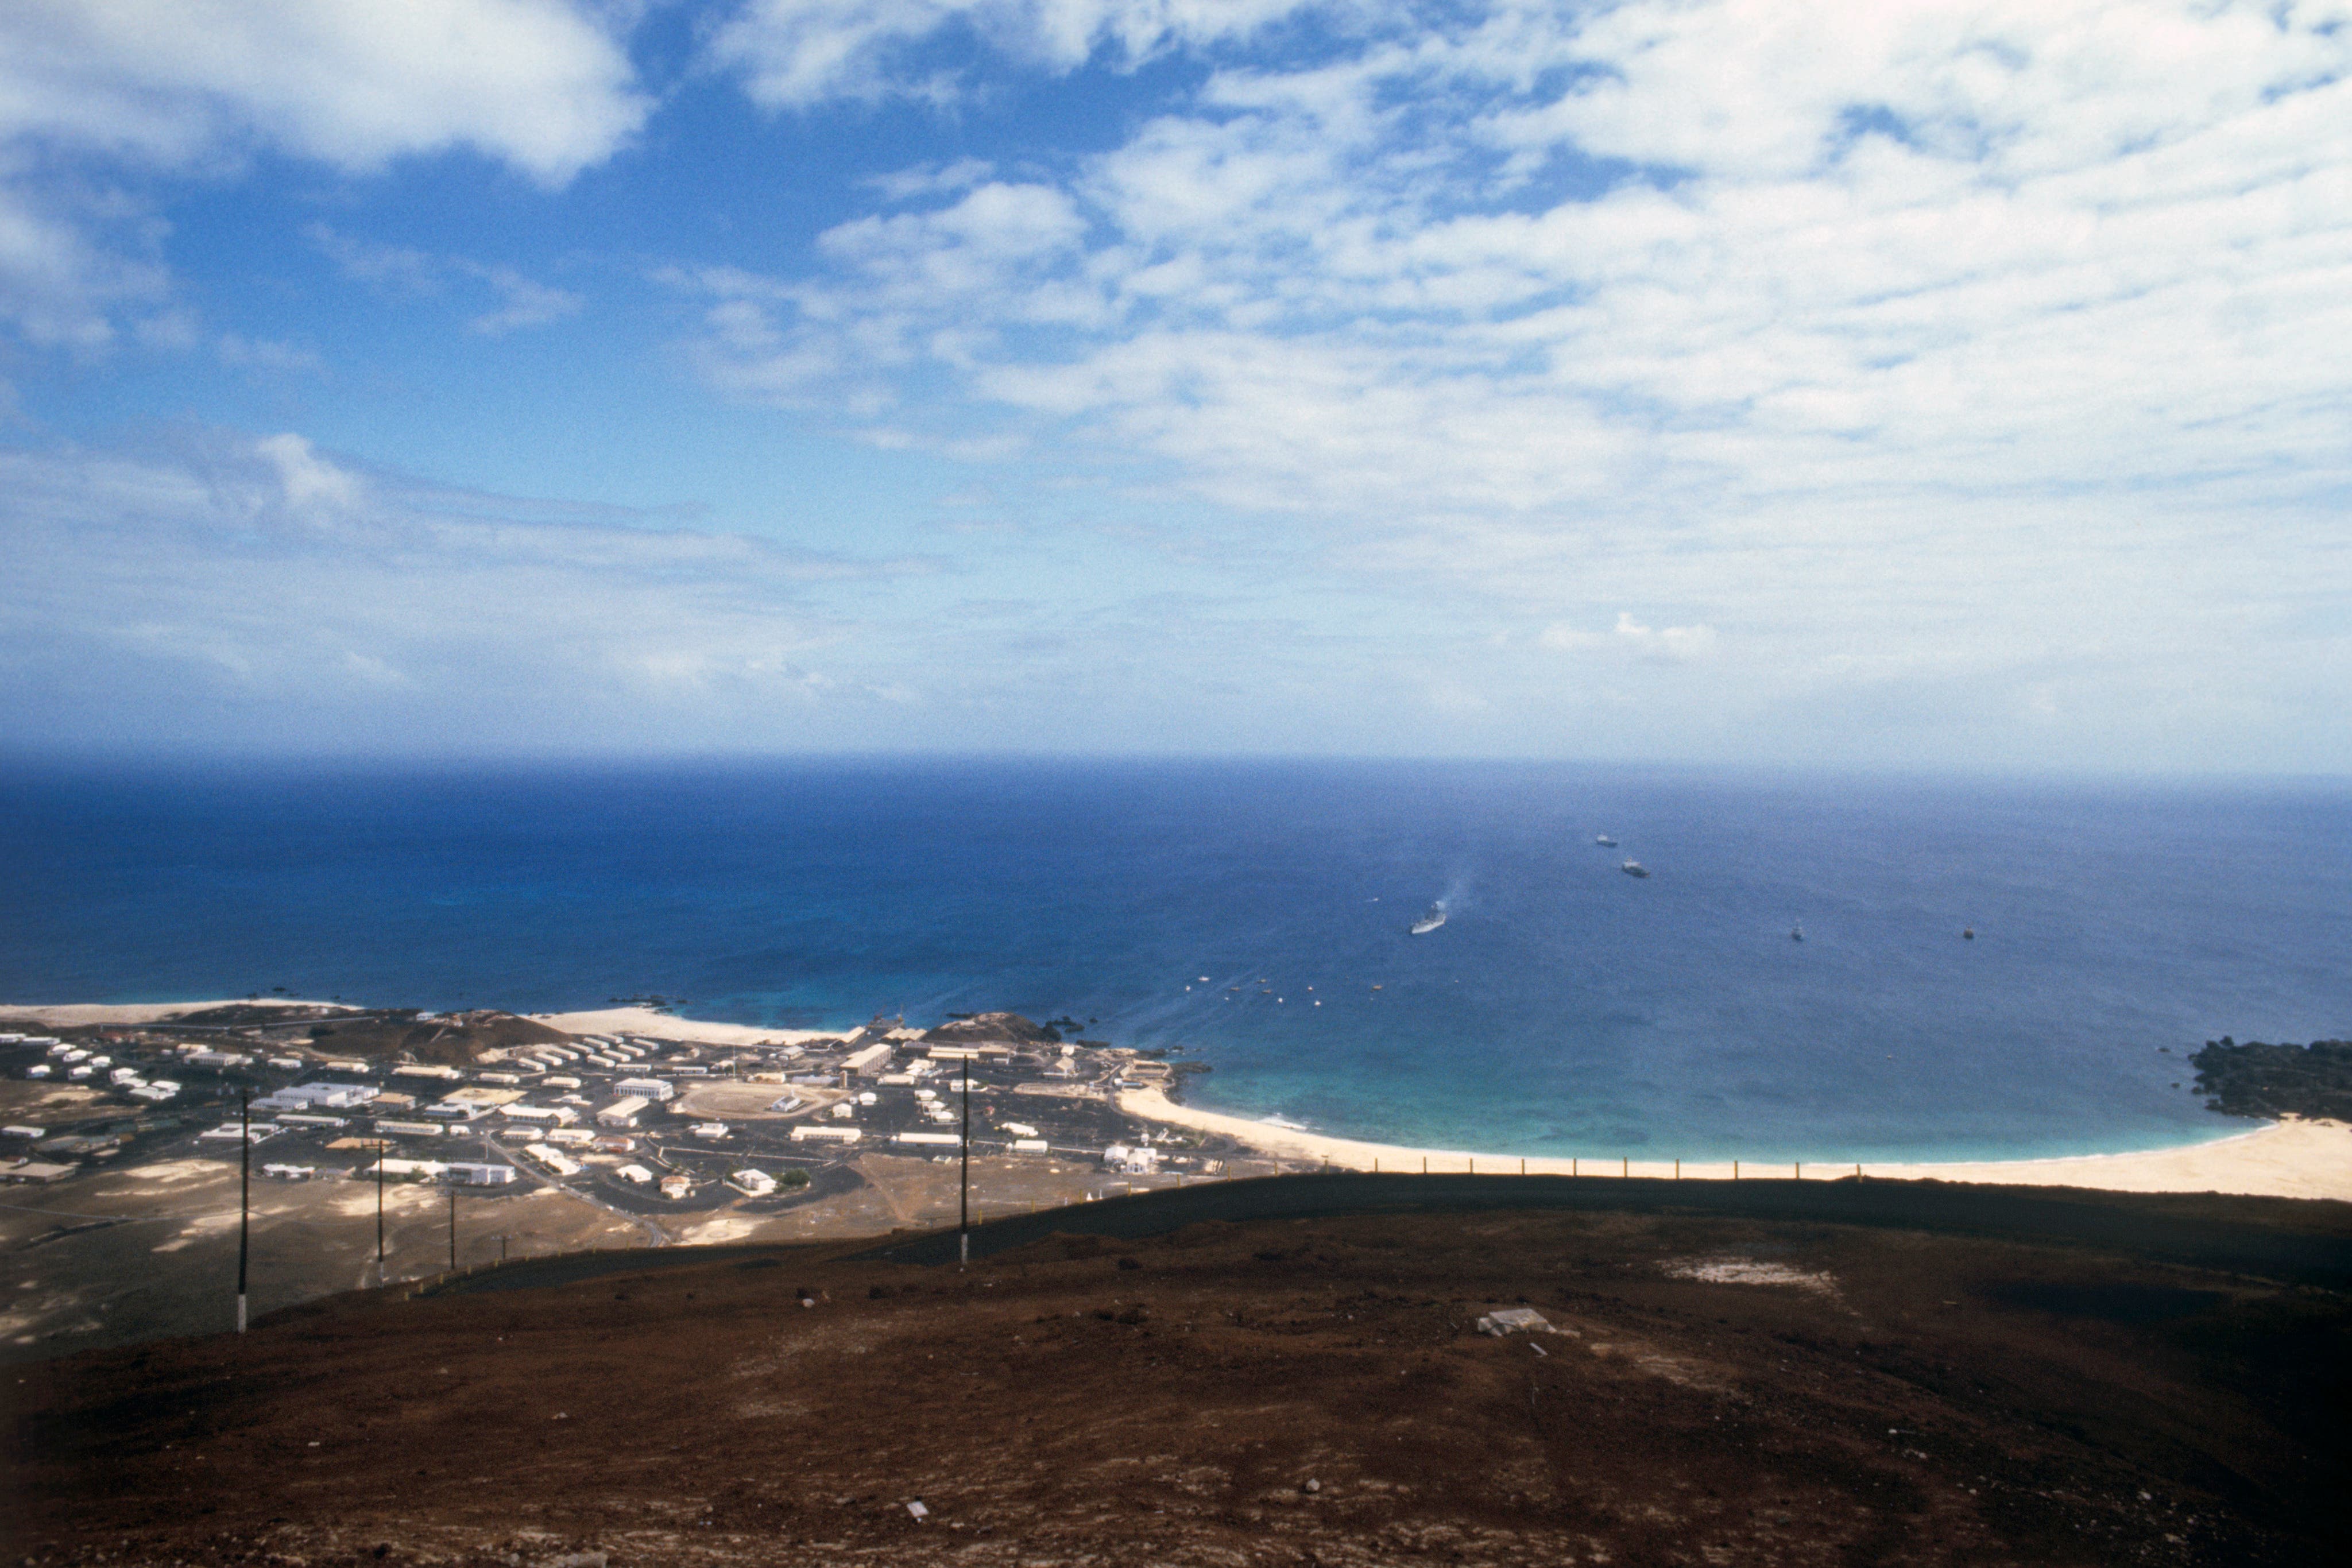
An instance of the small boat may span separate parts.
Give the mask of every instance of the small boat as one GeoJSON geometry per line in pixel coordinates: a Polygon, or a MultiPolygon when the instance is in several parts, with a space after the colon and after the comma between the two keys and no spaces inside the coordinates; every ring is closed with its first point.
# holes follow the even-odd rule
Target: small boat
{"type": "Polygon", "coordinates": [[[1975,940],[1975,934],[1972,927],[1963,929],[1962,936],[1964,940],[1971,941],[1975,940]]]}
{"type": "Polygon", "coordinates": [[[1636,861],[1629,859],[1623,862],[1619,869],[1626,874],[1638,878],[1646,878],[1652,873],[1636,861]]]}
{"type": "Polygon", "coordinates": [[[1410,926],[1410,934],[1414,936],[1424,935],[1436,929],[1445,924],[1447,916],[1443,901],[1431,904],[1422,916],[1410,926]]]}
{"type": "Polygon", "coordinates": [[[1596,845],[1606,847],[1616,847],[1618,842],[1614,838],[1605,833],[1596,834],[1594,841],[1596,845]]]}
{"type": "Polygon", "coordinates": [[[1805,939],[1801,925],[1791,926],[1790,940],[1797,942],[1801,942],[1805,939]]]}

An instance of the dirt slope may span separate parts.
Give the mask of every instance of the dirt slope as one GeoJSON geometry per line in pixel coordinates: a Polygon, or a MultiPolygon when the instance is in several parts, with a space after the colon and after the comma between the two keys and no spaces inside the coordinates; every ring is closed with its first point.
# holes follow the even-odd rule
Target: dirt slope
{"type": "Polygon", "coordinates": [[[2061,1248],[1870,1228],[1617,1213],[1482,1212],[1198,1224],[1162,1238],[1050,1237],[959,1271],[806,1250],[549,1260],[418,1300],[354,1295],[291,1311],[246,1337],[171,1342],[17,1369],[13,1561],[549,1563],[584,1551],[623,1565],[749,1563],[2067,1563],[2308,1562],[2342,1554],[2347,1326],[2341,1294],[2061,1248]],[[1526,1300],[1563,1332],[1497,1340],[1473,1332],[1480,1312],[1526,1300]]]}

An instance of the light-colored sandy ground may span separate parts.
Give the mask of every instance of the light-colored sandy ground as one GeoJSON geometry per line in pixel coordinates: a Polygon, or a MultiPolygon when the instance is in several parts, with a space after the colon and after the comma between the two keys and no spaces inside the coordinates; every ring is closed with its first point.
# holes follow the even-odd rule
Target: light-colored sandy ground
{"type": "Polygon", "coordinates": [[[0,1017],[36,1019],[53,1026],[109,1025],[133,1025],[169,1020],[208,1009],[249,1005],[318,1008],[346,1011],[359,1010],[341,1003],[280,997],[258,998],[244,998],[141,1004],[66,1004],[22,1006],[0,1003],[0,1017]]]}
{"type": "MultiPolygon", "coordinates": [[[[2352,1128],[2336,1122],[2287,1119],[2237,1135],[2183,1147],[2053,1159],[1942,1164],[1862,1164],[1859,1170],[1872,1177],[2040,1186],[2064,1186],[2136,1192],[2200,1192],[2352,1200],[2352,1128]]],[[[1735,1176],[1829,1179],[1855,1173],[1853,1162],[1759,1163],[1675,1162],[1509,1156],[1376,1144],[1341,1138],[1177,1104],[1155,1089],[1120,1093],[1120,1109],[1143,1119],[1222,1134],[1280,1158],[1361,1170],[1609,1175],[1718,1179],[1735,1176]]]]}
{"type": "MultiPolygon", "coordinates": [[[[647,1009],[632,1007],[529,1016],[567,1032],[584,1034],[641,1034],[661,1039],[724,1045],[799,1042],[834,1037],[824,1030],[770,1029],[678,1018],[647,1009]]],[[[139,1004],[95,1004],[0,1005],[0,1016],[37,1020],[52,1026],[131,1025],[166,1021],[202,1010],[227,1006],[256,1005],[320,1008],[346,1011],[361,1010],[345,1004],[282,997],[244,998],[139,1004]]]]}
{"type": "Polygon", "coordinates": [[[799,1043],[816,1039],[838,1038],[822,1030],[755,1028],[749,1026],[678,1018],[645,1008],[631,1007],[528,1016],[572,1034],[638,1034],[658,1039],[721,1045],[752,1045],[763,1043],[799,1043]]]}

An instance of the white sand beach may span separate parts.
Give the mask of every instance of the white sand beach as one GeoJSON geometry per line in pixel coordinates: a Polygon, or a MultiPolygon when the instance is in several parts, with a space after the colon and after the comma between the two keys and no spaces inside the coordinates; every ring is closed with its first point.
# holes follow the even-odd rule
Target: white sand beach
{"type": "Polygon", "coordinates": [[[660,1039],[717,1045],[791,1044],[839,1036],[832,1031],[763,1028],[680,1018],[642,1007],[624,1007],[552,1014],[525,1015],[538,1021],[572,1034],[636,1034],[660,1039]]]}
{"type": "Polygon", "coordinates": [[[17,1005],[0,1003],[0,1017],[37,1020],[57,1027],[122,1025],[127,1026],[168,1021],[211,1009],[241,1006],[261,1006],[320,1009],[335,1011],[361,1010],[345,1003],[275,996],[266,998],[239,998],[140,1004],[78,1004],[17,1005]]]}
{"type": "MultiPolygon", "coordinates": [[[[2212,1193],[2352,1200],[2352,1127],[2341,1123],[2289,1118],[2216,1141],[2185,1146],[2115,1154],[1999,1162],[1898,1164],[1863,1162],[1858,1169],[1869,1177],[2035,1186],[2062,1186],[2119,1191],[2212,1193]]],[[[1612,1175],[1701,1179],[1764,1178],[1833,1179],[1856,1174],[1854,1162],[1754,1162],[1642,1160],[1526,1157],[1385,1145],[1347,1139],[1174,1103],[1156,1088],[1122,1092],[1119,1108],[1139,1118],[1223,1134],[1279,1159],[1309,1161],[1358,1170],[1612,1175]]]]}

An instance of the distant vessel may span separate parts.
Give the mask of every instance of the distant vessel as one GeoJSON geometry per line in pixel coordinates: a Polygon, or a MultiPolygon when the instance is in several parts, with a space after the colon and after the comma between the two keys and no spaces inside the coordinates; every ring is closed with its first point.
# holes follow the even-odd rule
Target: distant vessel
{"type": "Polygon", "coordinates": [[[1638,878],[1647,878],[1651,873],[1636,861],[1628,859],[1622,862],[1620,869],[1626,874],[1638,878]]]}
{"type": "Polygon", "coordinates": [[[1597,845],[1606,847],[1616,847],[1618,841],[1612,837],[1605,833],[1596,835],[1594,841],[1597,845]]]}
{"type": "Polygon", "coordinates": [[[1442,901],[1431,904],[1422,917],[1413,923],[1410,928],[1410,934],[1416,936],[1426,934],[1444,925],[1447,917],[1444,904],[1442,901]]]}
{"type": "Polygon", "coordinates": [[[1791,927],[1790,937],[1792,941],[1801,942],[1804,941],[1804,936],[1800,924],[1791,927]]]}
{"type": "Polygon", "coordinates": [[[1974,941],[1975,934],[1972,928],[1964,928],[1962,935],[1964,940],[1974,941]]]}

